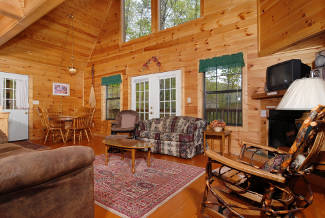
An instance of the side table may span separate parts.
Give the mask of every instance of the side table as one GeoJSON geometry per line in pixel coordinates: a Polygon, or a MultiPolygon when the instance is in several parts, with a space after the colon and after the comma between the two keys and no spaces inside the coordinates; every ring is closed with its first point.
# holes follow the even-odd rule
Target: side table
{"type": "MultiPolygon", "coordinates": [[[[216,136],[216,138],[220,138],[221,140],[220,145],[220,149],[222,156],[224,153],[225,139],[228,138],[228,154],[230,154],[231,136],[231,131],[227,130],[220,132],[216,132],[212,130],[207,130],[205,131],[204,132],[203,138],[204,140],[203,144],[204,146],[204,153],[206,150],[206,145],[207,137],[210,136],[216,136]]],[[[212,147],[212,143],[210,143],[210,147],[212,147]]],[[[209,142],[212,142],[212,139],[210,139],[211,141],[209,142]]]]}

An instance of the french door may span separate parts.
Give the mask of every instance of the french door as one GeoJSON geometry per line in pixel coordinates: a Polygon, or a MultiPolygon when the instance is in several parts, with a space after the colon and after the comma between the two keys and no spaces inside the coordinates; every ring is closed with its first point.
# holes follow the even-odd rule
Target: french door
{"type": "Polygon", "coordinates": [[[23,140],[28,139],[28,76],[24,75],[15,74],[0,72],[0,106],[2,106],[3,112],[10,112],[8,123],[8,141],[12,141],[23,140]]]}
{"type": "Polygon", "coordinates": [[[132,110],[139,112],[140,119],[145,120],[149,119],[175,115],[180,116],[182,107],[181,102],[181,82],[182,76],[180,70],[166,72],[135,77],[132,78],[132,110]]]}

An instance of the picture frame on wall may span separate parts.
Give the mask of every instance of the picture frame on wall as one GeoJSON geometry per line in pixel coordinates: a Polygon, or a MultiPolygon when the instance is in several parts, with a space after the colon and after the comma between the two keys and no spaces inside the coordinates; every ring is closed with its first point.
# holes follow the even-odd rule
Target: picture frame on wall
{"type": "Polygon", "coordinates": [[[70,96],[70,86],[69,84],[59,83],[53,83],[53,95],[66,96],[70,96]]]}

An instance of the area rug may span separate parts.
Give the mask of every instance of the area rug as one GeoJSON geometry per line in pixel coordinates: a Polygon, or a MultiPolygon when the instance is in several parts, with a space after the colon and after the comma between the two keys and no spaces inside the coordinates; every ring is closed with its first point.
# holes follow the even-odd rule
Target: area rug
{"type": "Polygon", "coordinates": [[[113,154],[109,156],[109,164],[105,166],[105,155],[96,156],[94,163],[95,191],[95,203],[100,206],[122,217],[146,217],[194,181],[204,174],[204,168],[163,160],[152,158],[150,167],[147,167],[146,161],[143,156],[136,158],[135,166],[136,174],[131,174],[131,159],[126,157],[123,161],[119,155],[113,154]]]}
{"type": "Polygon", "coordinates": [[[49,147],[44,145],[36,144],[26,140],[22,140],[24,141],[16,141],[12,142],[14,143],[21,146],[25,148],[36,150],[46,150],[51,148],[49,147]]]}

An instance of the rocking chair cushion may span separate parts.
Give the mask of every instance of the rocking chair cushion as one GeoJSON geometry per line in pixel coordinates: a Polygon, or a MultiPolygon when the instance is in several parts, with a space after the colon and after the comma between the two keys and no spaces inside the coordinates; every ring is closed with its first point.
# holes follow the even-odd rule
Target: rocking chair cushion
{"type": "Polygon", "coordinates": [[[281,169],[281,165],[283,162],[285,160],[289,158],[289,155],[281,154],[277,154],[275,157],[271,158],[265,162],[263,166],[260,168],[262,169],[269,172],[279,171],[281,169]]]}

